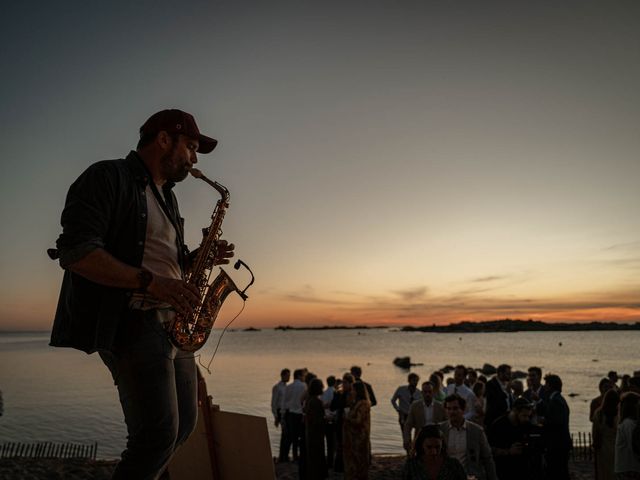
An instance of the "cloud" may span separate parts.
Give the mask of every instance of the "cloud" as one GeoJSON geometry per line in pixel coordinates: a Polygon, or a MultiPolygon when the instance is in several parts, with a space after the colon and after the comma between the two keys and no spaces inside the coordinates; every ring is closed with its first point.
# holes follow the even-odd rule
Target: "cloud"
{"type": "Polygon", "coordinates": [[[424,287],[418,287],[411,289],[392,291],[392,293],[398,295],[405,301],[415,301],[421,299],[425,297],[427,292],[427,288],[423,286],[424,287]]]}
{"type": "Polygon", "coordinates": [[[505,276],[493,275],[494,276],[489,276],[476,278],[471,280],[472,283],[479,283],[492,282],[500,280],[507,279],[508,277],[509,276],[505,276]]]}
{"type": "Polygon", "coordinates": [[[353,302],[342,301],[331,298],[322,298],[317,296],[314,289],[311,285],[308,284],[303,286],[298,291],[289,292],[279,295],[283,300],[299,303],[324,304],[329,305],[342,306],[351,304],[353,302]]]}
{"type": "Polygon", "coordinates": [[[640,247],[640,240],[636,241],[611,245],[602,249],[605,251],[637,251],[640,247]]]}

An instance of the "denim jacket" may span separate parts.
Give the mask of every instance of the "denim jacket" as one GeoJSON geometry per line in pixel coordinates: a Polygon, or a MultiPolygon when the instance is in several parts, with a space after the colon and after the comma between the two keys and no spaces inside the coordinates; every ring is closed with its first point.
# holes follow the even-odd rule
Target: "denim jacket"
{"type": "MultiPolygon", "coordinates": [[[[50,345],[60,347],[71,347],[90,353],[100,350],[111,350],[119,327],[127,311],[131,292],[126,289],[103,286],[70,271],[66,267],[81,259],[96,248],[102,248],[122,262],[135,267],[141,267],[144,250],[147,220],[147,206],[145,190],[151,177],[138,154],[133,151],[124,159],[100,161],[90,166],[70,187],[61,219],[63,230],[57,241],[60,263],[65,270],[53,326],[50,345]]],[[[168,207],[177,227],[179,265],[184,265],[183,225],[185,221],[180,217],[175,196],[171,190],[174,184],[168,182],[163,188],[168,207]]]]}

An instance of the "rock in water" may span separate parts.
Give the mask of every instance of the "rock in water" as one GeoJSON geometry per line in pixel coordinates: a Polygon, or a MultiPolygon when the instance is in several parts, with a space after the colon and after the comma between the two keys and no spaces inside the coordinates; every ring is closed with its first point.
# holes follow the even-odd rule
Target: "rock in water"
{"type": "Polygon", "coordinates": [[[401,368],[408,369],[410,368],[411,364],[410,357],[396,357],[393,361],[394,365],[395,365],[401,368]]]}
{"type": "Polygon", "coordinates": [[[493,365],[486,363],[485,363],[480,371],[485,375],[491,375],[496,374],[497,370],[493,365]]]}

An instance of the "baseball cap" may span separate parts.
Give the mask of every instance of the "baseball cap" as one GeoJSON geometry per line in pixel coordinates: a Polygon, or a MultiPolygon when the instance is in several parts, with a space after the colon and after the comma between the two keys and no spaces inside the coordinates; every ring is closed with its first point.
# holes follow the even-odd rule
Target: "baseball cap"
{"type": "Polygon", "coordinates": [[[210,137],[201,134],[194,118],[191,114],[177,109],[166,109],[153,114],[140,128],[140,135],[158,133],[163,130],[171,134],[178,133],[198,140],[199,144],[198,153],[210,153],[216,146],[218,141],[210,137]]]}

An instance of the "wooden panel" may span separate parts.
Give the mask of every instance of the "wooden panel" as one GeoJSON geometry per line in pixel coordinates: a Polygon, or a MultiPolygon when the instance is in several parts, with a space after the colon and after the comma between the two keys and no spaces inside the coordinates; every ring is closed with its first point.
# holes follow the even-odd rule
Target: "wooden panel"
{"type": "Polygon", "coordinates": [[[268,434],[266,419],[262,417],[219,411],[210,407],[210,425],[207,429],[206,415],[200,406],[196,430],[182,447],[177,450],[168,467],[171,480],[275,480],[275,473],[268,434]],[[211,458],[207,430],[211,432],[214,449],[214,459],[211,458]]]}
{"type": "Polygon", "coordinates": [[[275,473],[269,439],[266,418],[221,411],[212,411],[213,432],[216,466],[220,478],[215,480],[275,480],[275,473]]]}

